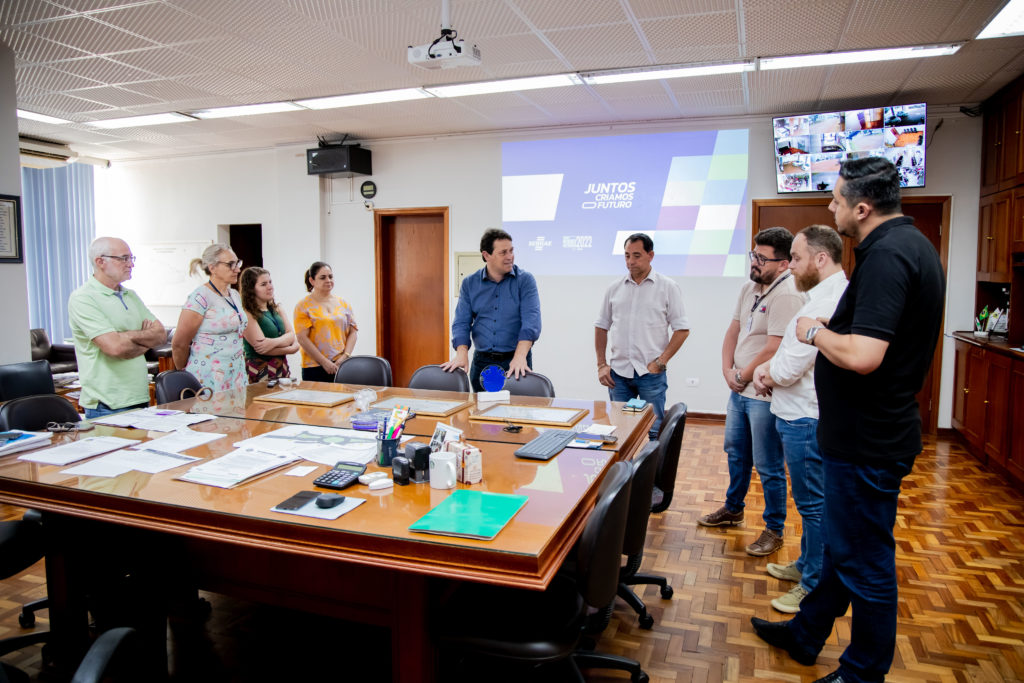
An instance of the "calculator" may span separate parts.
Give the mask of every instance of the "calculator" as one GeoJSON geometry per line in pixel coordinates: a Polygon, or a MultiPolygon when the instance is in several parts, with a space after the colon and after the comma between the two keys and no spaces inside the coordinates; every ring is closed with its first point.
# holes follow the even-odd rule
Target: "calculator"
{"type": "Polygon", "coordinates": [[[338,490],[343,489],[355,483],[359,475],[363,474],[366,470],[366,465],[357,463],[338,461],[333,468],[315,479],[313,484],[319,487],[338,490]]]}

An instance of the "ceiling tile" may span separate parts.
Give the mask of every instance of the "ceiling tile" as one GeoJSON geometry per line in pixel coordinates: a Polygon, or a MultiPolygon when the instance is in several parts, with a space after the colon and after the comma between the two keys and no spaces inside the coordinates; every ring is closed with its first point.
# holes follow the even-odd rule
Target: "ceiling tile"
{"type": "Polygon", "coordinates": [[[164,44],[179,42],[183,36],[188,36],[189,40],[209,38],[223,34],[223,29],[200,17],[163,4],[144,4],[90,14],[92,18],[120,29],[145,38],[155,43],[164,44]]]}
{"type": "Polygon", "coordinates": [[[518,8],[530,23],[537,29],[545,32],[549,30],[625,23],[628,18],[622,7],[620,0],[589,0],[584,3],[562,2],[552,2],[548,0],[505,0],[511,5],[518,8]]]}
{"type": "Polygon", "coordinates": [[[103,86],[69,91],[71,95],[112,107],[131,107],[148,104],[155,102],[154,98],[122,88],[111,86],[103,86]]]}
{"type": "Polygon", "coordinates": [[[117,84],[154,79],[153,74],[105,57],[86,57],[50,63],[49,66],[60,71],[78,75],[107,84],[117,84]]]}
{"type": "Polygon", "coordinates": [[[101,84],[102,82],[46,66],[24,66],[16,69],[16,79],[22,81],[31,83],[36,89],[49,92],[68,91],[80,88],[93,87],[101,84]]]}
{"type": "Polygon", "coordinates": [[[744,17],[743,24],[746,40],[745,57],[773,56],[791,54],[807,54],[836,50],[840,42],[845,21],[855,0],[817,0],[813,3],[802,0],[744,0],[744,17]]]}
{"type": "Polygon", "coordinates": [[[68,14],[68,10],[44,0],[5,0],[0,6],[0,27],[33,22],[52,18],[68,14]]]}
{"type": "Polygon", "coordinates": [[[95,54],[106,54],[148,46],[153,43],[139,36],[133,35],[84,16],[75,16],[68,18],[63,18],[32,25],[26,29],[28,33],[95,54]]]}

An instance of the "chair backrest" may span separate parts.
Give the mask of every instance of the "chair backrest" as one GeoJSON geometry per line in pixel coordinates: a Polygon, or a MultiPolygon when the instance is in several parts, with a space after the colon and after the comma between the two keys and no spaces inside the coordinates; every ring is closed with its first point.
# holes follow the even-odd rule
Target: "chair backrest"
{"type": "Polygon", "coordinates": [[[652,506],[652,512],[661,512],[668,508],[672,500],[682,441],[685,429],[687,408],[686,403],[677,403],[668,410],[663,421],[659,438],[659,452],[657,473],[655,479],[655,487],[662,492],[662,499],[652,506]]]}
{"type": "Polygon", "coordinates": [[[55,394],[39,394],[41,395],[25,396],[10,400],[0,406],[0,429],[6,430],[11,429],[31,431],[37,431],[44,430],[49,422],[80,422],[80,415],[71,403],[63,397],[55,394]]]}
{"type": "Polygon", "coordinates": [[[658,466],[660,445],[658,441],[647,443],[632,461],[632,475],[630,489],[630,502],[622,554],[627,555],[637,555],[643,552],[647,529],[651,511],[651,499],[658,466]]]}
{"type": "Polygon", "coordinates": [[[629,506],[629,485],[632,469],[628,462],[618,462],[612,466],[602,482],[598,492],[595,506],[588,519],[577,547],[576,561],[577,583],[581,595],[587,604],[600,609],[609,604],[617,594],[623,542],[629,506]]]}
{"type": "Polygon", "coordinates": [[[351,357],[339,366],[334,379],[335,383],[391,387],[393,383],[390,363],[386,359],[375,356],[361,355],[351,357]]]}
{"type": "Polygon", "coordinates": [[[45,329],[40,328],[30,329],[30,334],[31,354],[32,360],[36,360],[47,359],[50,353],[51,345],[48,335],[45,329]]]}
{"type": "Polygon", "coordinates": [[[25,362],[0,365],[0,401],[7,401],[18,397],[42,394],[55,394],[55,388],[49,362],[44,359],[25,362]]]}
{"type": "Polygon", "coordinates": [[[21,520],[0,522],[0,579],[6,579],[27,569],[44,557],[44,544],[42,527],[39,522],[22,519],[21,520]]]}
{"type": "MultiPolygon", "coordinates": [[[[164,404],[181,400],[182,391],[187,389],[197,392],[202,388],[200,381],[190,372],[183,370],[168,370],[158,374],[155,379],[155,399],[157,404],[164,404]]],[[[191,397],[190,393],[186,398],[191,397]]]]}
{"type": "Polygon", "coordinates": [[[552,383],[549,378],[541,374],[530,372],[518,379],[511,377],[506,379],[504,389],[509,391],[511,395],[544,397],[549,398],[555,397],[555,391],[552,383]]]}
{"type": "Polygon", "coordinates": [[[471,392],[471,385],[468,375],[462,370],[457,368],[451,372],[447,372],[438,365],[425,365],[416,370],[409,381],[408,388],[415,389],[437,390],[463,392],[471,392]]]}

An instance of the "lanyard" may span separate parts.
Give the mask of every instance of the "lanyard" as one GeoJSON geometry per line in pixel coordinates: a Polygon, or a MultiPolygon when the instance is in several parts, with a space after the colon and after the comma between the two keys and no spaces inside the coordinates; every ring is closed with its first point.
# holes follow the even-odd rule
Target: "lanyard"
{"type": "MultiPolygon", "coordinates": [[[[236,314],[240,316],[238,308],[230,297],[226,296],[220,292],[212,282],[212,280],[207,282],[213,290],[225,300],[236,313],[236,314]]],[[[230,293],[230,287],[227,291],[230,293]]]]}
{"type": "Polygon", "coordinates": [[[780,284],[790,276],[789,271],[785,275],[775,281],[769,289],[769,290],[762,295],[755,295],[754,303],[750,311],[752,313],[756,310],[759,304],[770,295],[771,292],[780,284]]]}

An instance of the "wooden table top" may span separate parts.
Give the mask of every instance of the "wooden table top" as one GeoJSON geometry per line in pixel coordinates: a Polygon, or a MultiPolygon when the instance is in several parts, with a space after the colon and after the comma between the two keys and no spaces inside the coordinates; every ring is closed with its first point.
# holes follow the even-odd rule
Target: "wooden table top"
{"type": "MultiPolygon", "coordinates": [[[[268,389],[265,382],[247,386],[244,391],[220,392],[207,401],[188,399],[168,404],[168,408],[227,417],[297,424],[347,428],[351,426],[350,416],[358,411],[352,401],[331,408],[255,401],[257,397],[273,392],[286,391],[294,387],[268,389]]],[[[621,402],[513,396],[510,403],[514,405],[581,409],[588,411],[577,424],[611,424],[616,426],[617,443],[606,446],[607,450],[636,451],[646,437],[646,431],[636,431],[636,426],[654,421],[649,407],[642,413],[623,412],[621,402]]],[[[462,430],[467,440],[525,444],[541,433],[534,425],[523,425],[523,429],[516,433],[505,431],[503,423],[471,421],[469,417],[481,412],[474,399],[469,406],[447,417],[417,416],[407,423],[405,434],[419,437],[432,435],[438,421],[462,430]]],[[[377,387],[378,400],[394,397],[456,401],[467,401],[474,398],[469,393],[377,387]]],[[[341,393],[353,393],[366,387],[351,385],[304,381],[298,388],[341,393]]]]}
{"type": "MultiPolygon", "coordinates": [[[[511,455],[517,444],[477,441],[483,455],[483,482],[468,488],[503,493],[520,493],[529,496],[528,502],[493,541],[411,533],[408,527],[449,495],[450,491],[431,489],[426,482],[373,492],[359,483],[343,491],[346,496],[363,498],[367,501],[334,521],[273,512],[269,509],[300,490],[313,490],[313,480],[328,469],[324,464],[303,478],[284,475],[295,463],[228,490],[176,480],[191,464],[154,475],[134,471],[112,478],[74,476],[60,473],[65,468],[18,460],[19,453],[0,458],[0,500],[22,506],[176,534],[430,575],[541,589],[548,584],[580,532],[596,494],[597,482],[614,459],[632,456],[634,449],[615,451],[568,449],[547,463],[520,459],[511,455]]],[[[189,455],[209,460],[231,451],[235,442],[284,427],[281,422],[235,418],[219,418],[190,427],[195,431],[224,433],[227,437],[187,451],[189,455]]],[[[164,434],[99,425],[79,438],[104,435],[149,440],[164,434]]],[[[626,444],[639,444],[653,418],[649,411],[635,418],[633,429],[618,432],[626,444]]],[[[54,445],[76,437],[64,434],[55,436],[54,445]]]]}

